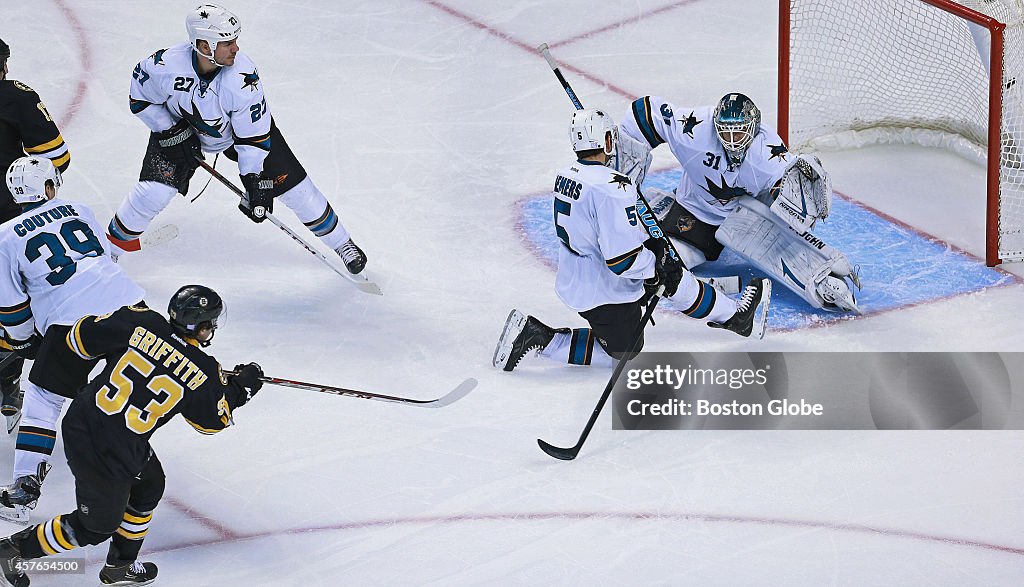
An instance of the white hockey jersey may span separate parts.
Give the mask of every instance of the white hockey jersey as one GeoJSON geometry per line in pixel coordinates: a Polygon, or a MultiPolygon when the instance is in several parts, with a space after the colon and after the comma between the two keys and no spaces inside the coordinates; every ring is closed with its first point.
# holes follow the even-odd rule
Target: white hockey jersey
{"type": "Polygon", "coordinates": [[[29,338],[35,329],[42,333],[52,324],[71,325],[85,315],[101,315],[142,300],[146,292],[128,277],[106,254],[102,239],[105,231],[90,209],[83,204],[54,199],[28,210],[0,226],[0,250],[6,265],[0,273],[0,322],[13,338],[23,340],[29,338]]]}
{"type": "Polygon", "coordinates": [[[263,162],[270,149],[271,118],[256,66],[243,52],[237,52],[233,66],[217,68],[209,77],[198,74],[194,50],[188,42],[162,49],[137,64],[133,73],[130,90],[130,108],[154,133],[166,130],[182,119],[186,119],[198,133],[204,152],[219,153],[232,146],[237,150],[239,174],[257,173],[263,170],[263,162]]]}
{"type": "Polygon", "coordinates": [[[658,97],[646,96],[634,101],[620,124],[620,131],[637,140],[645,141],[654,148],[666,142],[682,168],[683,173],[676,191],[676,200],[702,222],[717,226],[736,208],[736,198],[743,195],[762,197],[783,177],[792,157],[781,139],[774,130],[763,124],[746,154],[744,161],[736,168],[730,165],[728,157],[715,131],[713,120],[714,105],[697,108],[678,108],[658,97]]]}
{"type": "Polygon", "coordinates": [[[589,310],[601,305],[635,302],[643,295],[643,280],[655,275],[655,255],[641,245],[648,236],[636,210],[637,195],[635,187],[628,178],[601,164],[590,161],[578,161],[558,173],[553,190],[554,228],[561,243],[556,281],[556,294],[570,308],[578,312],[589,310]]]}

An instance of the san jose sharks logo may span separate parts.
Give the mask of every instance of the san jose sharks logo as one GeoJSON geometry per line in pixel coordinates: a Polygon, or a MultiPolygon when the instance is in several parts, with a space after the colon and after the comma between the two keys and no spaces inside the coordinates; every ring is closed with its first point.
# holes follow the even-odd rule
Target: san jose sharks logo
{"type": "Polygon", "coordinates": [[[693,131],[696,126],[703,122],[702,120],[697,120],[692,110],[690,114],[686,119],[679,119],[679,121],[682,125],[682,133],[687,134],[690,138],[694,138],[693,131]]]}
{"type": "Polygon", "coordinates": [[[625,191],[628,189],[627,186],[633,185],[629,177],[615,173],[613,173],[610,181],[608,182],[615,184],[620,188],[625,191]]]}
{"type": "Polygon", "coordinates": [[[238,74],[243,76],[243,84],[242,89],[248,88],[252,91],[255,91],[260,78],[259,79],[258,71],[254,69],[254,71],[250,73],[243,73],[238,74]]]}
{"type": "Polygon", "coordinates": [[[773,159],[777,157],[782,161],[786,161],[786,157],[788,150],[785,145],[780,143],[779,145],[767,145],[771,150],[771,154],[770,159],[773,159]]]}
{"type": "Polygon", "coordinates": [[[184,106],[181,106],[181,115],[195,130],[212,138],[222,138],[222,119],[220,117],[208,120],[203,118],[198,106],[195,103],[193,98],[190,102],[192,110],[190,113],[184,106]]]}
{"type": "Polygon", "coordinates": [[[164,65],[163,58],[166,49],[160,49],[155,52],[151,55],[154,65],[164,65]]]}
{"type": "Polygon", "coordinates": [[[746,195],[752,195],[745,188],[737,186],[729,186],[724,175],[721,175],[721,185],[716,184],[711,178],[705,177],[707,186],[704,189],[712,196],[724,204],[725,203],[735,198],[746,195]]]}

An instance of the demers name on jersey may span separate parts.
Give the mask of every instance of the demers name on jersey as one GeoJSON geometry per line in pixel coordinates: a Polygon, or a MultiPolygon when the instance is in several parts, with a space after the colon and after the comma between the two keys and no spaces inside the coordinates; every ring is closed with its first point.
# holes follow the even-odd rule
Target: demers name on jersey
{"type": "Polygon", "coordinates": [[[71,205],[60,205],[29,217],[13,226],[14,232],[20,237],[24,237],[34,230],[45,227],[49,223],[57,221],[64,218],[73,217],[78,217],[79,213],[71,205]]]}
{"type": "Polygon", "coordinates": [[[557,175],[555,182],[554,191],[570,198],[574,200],[578,200],[581,194],[582,184],[578,182],[559,175],[557,175]]]}
{"type": "Polygon", "coordinates": [[[169,369],[175,363],[179,363],[173,371],[174,376],[178,378],[182,384],[194,391],[202,385],[207,379],[207,375],[194,363],[162,338],[141,326],[137,326],[134,331],[129,341],[129,346],[147,355],[157,362],[162,362],[163,366],[169,369]]]}

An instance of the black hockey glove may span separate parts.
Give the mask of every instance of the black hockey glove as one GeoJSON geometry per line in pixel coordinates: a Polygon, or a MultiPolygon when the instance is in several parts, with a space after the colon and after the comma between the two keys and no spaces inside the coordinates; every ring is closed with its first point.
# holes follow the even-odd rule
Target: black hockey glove
{"type": "Polygon", "coordinates": [[[5,331],[4,336],[4,340],[18,356],[28,360],[34,360],[42,343],[42,338],[38,332],[34,332],[28,339],[22,340],[17,340],[12,338],[5,331]]]}
{"type": "Polygon", "coordinates": [[[672,297],[676,292],[682,277],[684,268],[682,262],[672,256],[666,240],[662,238],[650,238],[642,244],[654,254],[656,259],[655,276],[644,281],[645,292],[645,302],[654,296],[660,286],[665,286],[661,297],[672,297]]]}
{"type": "Polygon", "coordinates": [[[263,372],[261,367],[257,363],[253,362],[246,365],[237,365],[234,370],[236,374],[233,379],[244,391],[246,395],[242,399],[236,408],[244,405],[263,387],[263,381],[259,378],[263,377],[263,372]]]}
{"type": "Polygon", "coordinates": [[[265,177],[261,174],[251,173],[240,176],[248,196],[242,199],[238,207],[244,214],[256,223],[264,221],[267,213],[272,213],[274,196],[273,185],[273,180],[265,177]]]}
{"type": "Polygon", "coordinates": [[[194,170],[198,165],[196,158],[203,158],[199,137],[185,119],[180,121],[168,130],[153,134],[160,148],[161,154],[169,161],[177,166],[187,165],[194,170]]]}

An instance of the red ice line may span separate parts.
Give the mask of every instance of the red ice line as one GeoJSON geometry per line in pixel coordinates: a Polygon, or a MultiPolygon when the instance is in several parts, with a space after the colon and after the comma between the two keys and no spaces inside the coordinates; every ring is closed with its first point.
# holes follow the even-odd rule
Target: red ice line
{"type": "Polygon", "coordinates": [[[165,500],[188,517],[217,534],[216,538],[164,546],[148,551],[154,553],[171,552],[195,547],[238,542],[247,540],[321,532],[359,530],[403,526],[464,523],[469,522],[523,522],[561,520],[575,521],[590,520],[657,521],[718,523],[811,529],[872,535],[942,544],[1024,556],[1024,548],[914,531],[864,525],[784,518],[693,513],[624,512],[524,512],[413,517],[369,520],[246,534],[237,533],[210,519],[197,514],[173,498],[165,500]]]}
{"type": "Polygon", "coordinates": [[[79,51],[78,52],[81,67],[73,99],[60,123],[61,128],[69,127],[84,103],[85,95],[88,87],[87,83],[92,74],[92,54],[85,29],[74,10],[67,4],[66,0],[53,0],[68,22],[75,36],[79,51]]]}

